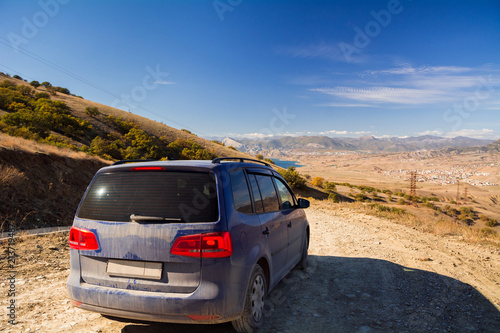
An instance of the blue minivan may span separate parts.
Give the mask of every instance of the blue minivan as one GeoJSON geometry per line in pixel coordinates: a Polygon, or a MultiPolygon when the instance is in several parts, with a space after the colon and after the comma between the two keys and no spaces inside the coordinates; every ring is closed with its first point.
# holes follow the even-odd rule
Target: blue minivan
{"type": "Polygon", "coordinates": [[[297,199],[282,176],[265,162],[242,158],[218,158],[211,161],[165,161],[126,163],[122,161],[98,171],[89,186],[78,208],[69,237],[71,269],[67,284],[68,296],[77,307],[110,316],[149,321],[180,323],[218,323],[230,321],[238,332],[252,332],[263,323],[265,297],[295,266],[306,267],[310,228],[303,209],[310,205],[306,199],[297,199]]]}

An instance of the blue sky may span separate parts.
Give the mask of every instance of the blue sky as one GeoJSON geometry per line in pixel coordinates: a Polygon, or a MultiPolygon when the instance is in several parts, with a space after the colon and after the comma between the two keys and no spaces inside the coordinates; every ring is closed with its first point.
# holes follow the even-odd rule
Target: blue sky
{"type": "Polygon", "coordinates": [[[274,135],[319,135],[357,137],[362,135],[385,136],[415,136],[427,134],[451,137],[460,136],[500,139],[500,1],[396,1],[268,1],[226,0],[192,1],[0,0],[0,71],[19,75],[28,80],[49,81],[87,99],[135,113],[177,128],[186,128],[203,137],[262,137],[274,135]]]}

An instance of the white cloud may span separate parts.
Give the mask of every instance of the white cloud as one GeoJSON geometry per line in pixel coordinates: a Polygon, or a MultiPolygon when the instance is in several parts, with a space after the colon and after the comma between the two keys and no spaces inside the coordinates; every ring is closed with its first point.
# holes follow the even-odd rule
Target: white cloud
{"type": "Polygon", "coordinates": [[[405,63],[404,66],[386,69],[365,71],[359,74],[359,79],[352,81],[347,85],[338,85],[331,88],[314,88],[308,90],[335,97],[334,101],[319,106],[335,106],[339,105],[356,107],[379,106],[390,104],[395,105],[422,105],[457,102],[468,96],[474,98],[479,92],[483,95],[487,94],[487,99],[481,99],[482,108],[491,108],[490,104],[499,101],[499,95],[494,93],[495,89],[500,83],[499,77],[500,73],[499,68],[483,67],[431,66],[413,67],[405,63]]]}
{"type": "Polygon", "coordinates": [[[370,134],[372,132],[366,131],[358,131],[334,130],[330,130],[326,131],[318,131],[296,132],[292,133],[288,132],[276,133],[272,134],[258,133],[259,132],[251,133],[240,134],[234,133],[228,133],[224,136],[229,137],[236,139],[265,139],[282,137],[287,136],[297,137],[298,136],[327,136],[331,137],[346,136],[357,136],[370,134]]]}
{"type": "Polygon", "coordinates": [[[443,135],[442,131],[438,130],[428,130],[430,131],[426,131],[418,133],[417,134],[421,136],[429,135],[434,136],[441,136],[443,135]]]}
{"type": "Polygon", "coordinates": [[[445,97],[441,91],[425,89],[405,88],[398,88],[383,86],[377,86],[379,87],[367,88],[344,87],[326,88],[320,88],[310,89],[309,91],[319,92],[321,93],[363,102],[372,102],[376,104],[385,103],[408,104],[416,105],[433,103],[437,101],[442,101],[445,97]]]}
{"type": "Polygon", "coordinates": [[[452,138],[460,136],[481,139],[490,139],[494,140],[499,138],[499,135],[496,134],[494,130],[488,129],[478,129],[480,130],[472,129],[462,129],[462,130],[450,132],[446,133],[445,136],[448,137],[452,138]]]}

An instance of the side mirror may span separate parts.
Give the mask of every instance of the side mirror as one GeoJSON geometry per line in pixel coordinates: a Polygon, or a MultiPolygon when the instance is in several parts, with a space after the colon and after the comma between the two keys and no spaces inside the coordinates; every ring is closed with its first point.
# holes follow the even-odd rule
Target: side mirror
{"type": "Polygon", "coordinates": [[[310,202],[309,201],[305,199],[299,198],[298,200],[298,204],[299,208],[304,208],[304,209],[309,207],[310,206],[310,202]]]}

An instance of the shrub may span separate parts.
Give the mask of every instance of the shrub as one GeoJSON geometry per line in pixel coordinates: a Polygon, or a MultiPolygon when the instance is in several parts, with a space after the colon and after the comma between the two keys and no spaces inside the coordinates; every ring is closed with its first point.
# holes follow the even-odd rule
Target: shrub
{"type": "Polygon", "coordinates": [[[258,154],[254,157],[256,157],[256,159],[261,160],[263,160],[264,156],[262,154],[258,154]]]}
{"type": "Polygon", "coordinates": [[[0,83],[0,87],[5,88],[7,88],[13,90],[18,86],[16,84],[10,81],[5,79],[6,80],[4,80],[0,83]]]}
{"type": "Polygon", "coordinates": [[[18,75],[13,75],[13,78],[20,79],[18,80],[23,80],[22,77],[21,77],[18,75]]]}
{"type": "Polygon", "coordinates": [[[29,87],[24,85],[20,85],[16,87],[18,88],[17,89],[22,95],[31,97],[33,92],[33,90],[29,87]]]}
{"type": "Polygon", "coordinates": [[[41,83],[41,86],[45,87],[47,89],[50,87],[52,87],[52,84],[46,81],[45,81],[41,83]]]}
{"type": "Polygon", "coordinates": [[[497,234],[498,233],[494,230],[489,228],[484,228],[480,230],[481,235],[485,237],[492,236],[496,236],[497,234]]]}
{"type": "Polygon", "coordinates": [[[339,203],[339,199],[336,193],[330,193],[328,197],[328,199],[334,202],[335,203],[339,203]]]}
{"type": "Polygon", "coordinates": [[[38,81],[34,80],[35,81],[31,81],[30,84],[32,86],[35,88],[37,88],[41,85],[38,81]]]}
{"type": "Polygon", "coordinates": [[[34,98],[37,100],[42,98],[45,99],[50,99],[50,95],[48,93],[44,92],[37,92],[36,94],[35,92],[34,98]]]}
{"type": "Polygon", "coordinates": [[[293,189],[299,189],[304,188],[306,181],[293,166],[291,166],[286,170],[284,170],[280,169],[279,172],[293,189]]]}
{"type": "Polygon", "coordinates": [[[359,193],[354,196],[354,197],[356,201],[363,202],[371,200],[364,194],[360,193],[359,193]]]}
{"type": "Polygon", "coordinates": [[[264,161],[271,164],[275,164],[276,163],[272,160],[268,158],[264,158],[263,161],[264,161]]]}
{"type": "Polygon", "coordinates": [[[314,177],[311,182],[312,185],[322,187],[325,181],[326,180],[322,177],[314,177]]]}
{"type": "Polygon", "coordinates": [[[85,112],[88,115],[92,117],[95,117],[101,114],[98,108],[96,107],[86,107],[85,112]]]}
{"type": "Polygon", "coordinates": [[[336,185],[332,182],[325,181],[323,184],[323,189],[324,189],[329,192],[336,191],[336,185]]]}
{"type": "Polygon", "coordinates": [[[486,226],[490,227],[494,227],[498,225],[498,221],[494,219],[490,218],[488,218],[485,224],[486,224],[486,226]]]}

